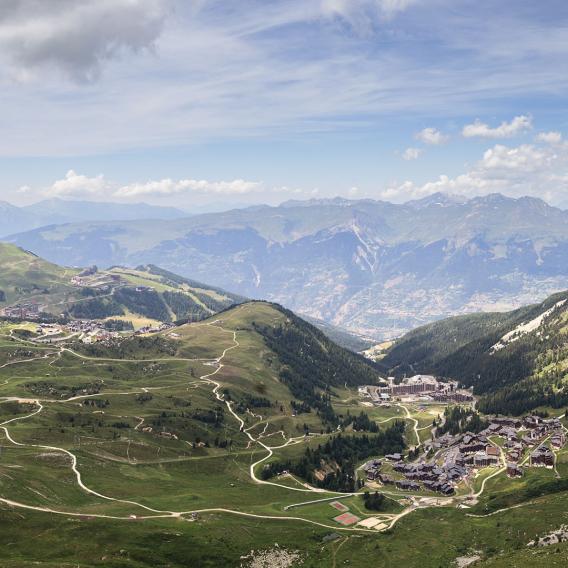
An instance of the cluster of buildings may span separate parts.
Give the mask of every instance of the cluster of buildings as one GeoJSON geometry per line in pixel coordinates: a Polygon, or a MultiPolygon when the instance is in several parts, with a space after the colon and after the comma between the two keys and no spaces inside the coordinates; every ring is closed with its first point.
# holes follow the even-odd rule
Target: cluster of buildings
{"type": "Polygon", "coordinates": [[[70,333],[80,334],[80,339],[83,343],[90,344],[100,342],[109,341],[120,336],[117,332],[112,332],[105,329],[101,323],[94,320],[71,320],[65,327],[70,333]]]}
{"type": "Polygon", "coordinates": [[[544,419],[538,416],[527,416],[522,419],[502,417],[491,418],[488,427],[480,433],[469,432],[453,435],[447,433],[426,445],[426,453],[432,455],[432,460],[407,463],[401,454],[385,455],[385,460],[393,466],[384,467],[384,463],[378,460],[371,460],[362,467],[368,481],[391,485],[405,491],[429,490],[447,496],[453,495],[458,484],[473,472],[482,468],[505,466],[508,477],[522,477],[525,467],[554,467],[555,461],[554,451],[563,447],[566,442],[566,432],[559,418],[544,419]],[[491,437],[498,437],[505,441],[499,446],[491,441],[491,437]]]}
{"type": "Polygon", "coordinates": [[[105,272],[99,273],[97,266],[93,266],[81,271],[78,275],[71,277],[71,284],[80,288],[92,288],[100,290],[102,292],[108,292],[114,284],[120,283],[121,279],[119,275],[105,272]]]}
{"type": "MultiPolygon", "coordinates": [[[[135,331],[135,335],[140,335],[159,332],[174,328],[176,326],[171,323],[162,323],[157,326],[146,326],[142,327],[135,331]]],[[[169,335],[174,335],[173,333],[169,335]]]]}
{"type": "Polygon", "coordinates": [[[489,426],[482,432],[478,434],[467,433],[460,436],[454,437],[447,434],[433,443],[433,450],[442,447],[457,447],[458,456],[455,462],[466,467],[476,468],[492,466],[499,466],[504,460],[508,477],[522,477],[523,473],[522,465],[528,463],[528,467],[554,467],[555,461],[554,451],[563,448],[566,442],[566,433],[561,421],[557,418],[546,419],[532,414],[521,419],[504,417],[491,417],[489,426]],[[496,436],[504,439],[502,450],[489,443],[488,436],[496,436]]]}
{"type": "Polygon", "coordinates": [[[561,449],[566,444],[566,436],[564,428],[559,418],[552,418],[546,419],[536,415],[530,415],[522,419],[508,418],[493,418],[487,430],[493,435],[497,435],[505,439],[504,449],[506,450],[507,472],[510,477],[521,477],[522,473],[519,463],[527,451],[529,451],[529,465],[533,467],[554,467],[555,459],[553,449],[561,449]]]}
{"type": "MultiPolygon", "coordinates": [[[[381,471],[383,463],[378,460],[371,460],[362,467],[368,481],[378,481],[385,485],[391,484],[402,491],[418,491],[424,489],[440,493],[446,496],[453,495],[455,491],[454,484],[463,478],[467,472],[464,468],[454,464],[450,467],[440,466],[435,463],[405,463],[402,456],[397,455],[398,459],[393,465],[393,470],[403,476],[403,478],[397,478],[381,471]]],[[[393,456],[388,456],[392,461],[393,456]]]]}
{"type": "Polygon", "coordinates": [[[31,302],[16,304],[12,306],[5,307],[1,312],[2,316],[9,318],[25,320],[35,320],[40,317],[41,307],[38,303],[31,302]]]}
{"type": "Polygon", "coordinates": [[[400,383],[396,383],[394,377],[388,377],[386,386],[364,386],[359,388],[360,395],[370,397],[372,402],[377,405],[388,404],[391,399],[396,398],[413,398],[423,400],[430,400],[440,402],[451,402],[460,403],[471,402],[475,399],[470,391],[458,388],[457,381],[441,382],[436,377],[429,375],[415,375],[415,376],[403,379],[400,383]]]}
{"type": "Polygon", "coordinates": [[[458,451],[456,462],[464,467],[479,468],[499,466],[501,453],[498,447],[491,444],[485,434],[475,434],[467,432],[458,443],[457,447],[458,451]]]}
{"type": "MultiPolygon", "coordinates": [[[[81,334],[81,340],[86,343],[91,343],[101,341],[106,341],[122,337],[122,334],[105,329],[102,323],[95,320],[72,320],[65,327],[71,332],[81,334]]],[[[153,333],[167,330],[176,327],[172,323],[164,323],[154,327],[148,326],[142,327],[134,332],[135,335],[141,335],[149,333],[153,333]]]]}

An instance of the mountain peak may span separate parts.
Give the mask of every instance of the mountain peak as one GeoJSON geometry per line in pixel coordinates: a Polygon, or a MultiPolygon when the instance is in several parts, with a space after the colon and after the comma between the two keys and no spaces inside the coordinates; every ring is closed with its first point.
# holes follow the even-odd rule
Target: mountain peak
{"type": "Polygon", "coordinates": [[[405,203],[405,205],[413,207],[415,209],[420,209],[433,206],[446,207],[454,205],[458,205],[466,203],[469,200],[465,197],[458,195],[440,192],[436,192],[423,198],[412,200],[405,203]]]}
{"type": "Polygon", "coordinates": [[[306,207],[331,205],[338,206],[351,206],[355,201],[338,196],[333,198],[315,198],[307,200],[289,200],[284,202],[279,206],[282,207],[288,208],[295,207],[306,207]]]}
{"type": "Polygon", "coordinates": [[[483,196],[479,196],[472,199],[471,202],[475,204],[499,206],[507,203],[514,204],[523,208],[527,208],[541,212],[557,209],[549,204],[541,198],[530,196],[524,196],[517,198],[509,197],[499,193],[492,193],[483,196]]]}

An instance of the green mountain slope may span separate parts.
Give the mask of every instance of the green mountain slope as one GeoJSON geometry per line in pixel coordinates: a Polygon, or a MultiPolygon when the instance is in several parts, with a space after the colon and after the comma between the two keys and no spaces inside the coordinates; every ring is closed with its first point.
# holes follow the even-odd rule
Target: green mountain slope
{"type": "Polygon", "coordinates": [[[325,422],[332,423],[338,420],[330,402],[328,391],[329,387],[350,387],[368,384],[376,384],[380,378],[377,367],[363,357],[337,345],[316,327],[295,315],[291,311],[278,307],[277,309],[286,318],[275,325],[274,321],[267,324],[253,321],[253,329],[262,336],[268,347],[277,355],[281,365],[279,376],[282,382],[288,387],[295,398],[302,402],[303,410],[316,410],[325,422]]]}
{"type": "Polygon", "coordinates": [[[58,298],[71,290],[70,280],[78,271],[61,267],[46,261],[29,252],[10,244],[0,242],[0,306],[11,304],[23,300],[31,300],[44,301],[47,297],[58,298]]]}
{"type": "Polygon", "coordinates": [[[447,319],[414,330],[395,342],[381,362],[385,371],[400,375],[407,373],[432,373],[457,379],[466,385],[474,387],[474,392],[481,396],[480,409],[486,412],[504,412],[518,414],[542,406],[560,407],[568,403],[568,291],[550,296],[545,302],[505,313],[478,314],[447,319]]]}
{"type": "MultiPolygon", "coordinates": [[[[417,499],[393,486],[384,489],[384,510],[370,509],[357,489],[362,478],[361,464],[412,443],[415,433],[429,432],[433,414],[417,408],[413,416],[393,408],[365,406],[354,386],[379,380],[376,366],[336,346],[312,326],[275,304],[247,302],[201,321],[147,335],[115,337],[101,343],[85,344],[72,336],[55,345],[38,344],[13,332],[31,327],[24,323],[0,322],[0,422],[3,427],[0,462],[0,513],[6,546],[0,548],[0,566],[73,565],[148,568],[155,566],[274,566],[281,555],[299,554],[299,562],[279,565],[367,567],[370,557],[377,566],[391,566],[393,561],[412,568],[433,568],[456,565],[456,560],[475,553],[485,560],[519,557],[529,541],[558,528],[565,521],[567,450],[558,451],[556,469],[528,468],[523,479],[508,479],[503,471],[485,469],[469,482],[480,503],[463,509],[457,506],[467,495],[439,503],[440,498],[417,499]],[[372,529],[354,523],[382,521],[372,529]],[[335,415],[322,411],[320,403],[327,404],[335,415]],[[339,524],[354,515],[352,525],[339,524]],[[498,507],[507,508],[481,518],[498,507]],[[362,409],[372,424],[362,419],[362,409]]],[[[564,552],[532,557],[534,566],[564,559],[564,552]]],[[[383,460],[387,473],[394,466],[383,460]]]]}
{"type": "Polygon", "coordinates": [[[10,244],[0,243],[0,309],[16,306],[36,306],[37,311],[55,316],[66,316],[77,319],[120,319],[132,322],[137,326],[163,322],[197,321],[243,301],[242,297],[174,274],[151,265],[130,269],[118,267],[100,271],[95,267],[81,271],[62,267],[48,262],[27,251],[10,244]]]}

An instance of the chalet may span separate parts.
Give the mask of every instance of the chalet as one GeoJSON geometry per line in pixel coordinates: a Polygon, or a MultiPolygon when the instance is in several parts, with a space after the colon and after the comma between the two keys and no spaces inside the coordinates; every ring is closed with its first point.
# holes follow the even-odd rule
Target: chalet
{"type": "Polygon", "coordinates": [[[456,443],[456,439],[451,435],[447,433],[437,439],[437,443],[442,447],[447,447],[451,446],[456,443]]]}
{"type": "Polygon", "coordinates": [[[384,457],[390,461],[399,461],[403,460],[403,455],[399,453],[395,453],[393,454],[389,454],[384,457]]]}
{"type": "Polygon", "coordinates": [[[493,435],[499,433],[502,429],[502,425],[494,423],[491,423],[487,429],[489,435],[493,435]]]}
{"type": "Polygon", "coordinates": [[[471,393],[461,390],[462,391],[452,392],[435,393],[432,395],[435,401],[444,402],[453,402],[460,403],[471,402],[475,399],[471,393]]]}
{"type": "Polygon", "coordinates": [[[456,464],[448,469],[447,472],[447,476],[449,480],[455,481],[464,477],[467,475],[467,470],[462,466],[456,464]]]}
{"type": "Polygon", "coordinates": [[[379,473],[378,477],[379,481],[383,484],[385,485],[392,484],[394,483],[394,479],[393,477],[386,474],[379,473]]]}
{"type": "Polygon", "coordinates": [[[524,447],[531,447],[535,445],[535,440],[532,439],[528,436],[526,435],[522,437],[521,441],[524,447]]]}
{"type": "Polygon", "coordinates": [[[368,481],[373,481],[377,479],[379,475],[381,466],[382,465],[381,461],[377,460],[372,460],[368,462],[363,466],[363,470],[365,473],[368,481]]]}
{"type": "Polygon", "coordinates": [[[475,438],[476,437],[472,434],[468,432],[466,433],[465,433],[462,439],[462,443],[467,446],[468,445],[474,442],[475,438]]]}
{"type": "Polygon", "coordinates": [[[546,426],[542,425],[536,427],[529,431],[528,436],[531,440],[540,440],[546,436],[548,432],[548,428],[546,426]]]}
{"type": "Polygon", "coordinates": [[[476,441],[466,445],[460,445],[458,449],[461,454],[473,454],[477,452],[485,450],[486,444],[480,441],[476,441]]]}
{"type": "Polygon", "coordinates": [[[422,481],[429,480],[434,480],[438,478],[433,473],[419,470],[413,470],[405,473],[405,477],[410,480],[422,481]]]}
{"type": "Polygon", "coordinates": [[[482,467],[495,466],[498,464],[499,460],[498,456],[490,455],[483,451],[478,451],[474,456],[473,462],[475,467],[482,467]]]}
{"type": "Polygon", "coordinates": [[[523,472],[520,466],[519,466],[515,463],[507,463],[507,468],[506,472],[508,476],[512,478],[521,477],[523,476],[523,472]]]}
{"type": "Polygon", "coordinates": [[[521,420],[513,418],[505,417],[495,417],[491,419],[491,423],[499,424],[503,426],[511,427],[512,428],[518,429],[522,426],[521,420]]]}
{"type": "Polygon", "coordinates": [[[452,485],[446,482],[434,481],[424,481],[424,487],[429,490],[441,493],[447,496],[451,495],[455,493],[455,491],[452,485]]]}
{"type": "Polygon", "coordinates": [[[560,431],[552,435],[551,440],[551,445],[557,449],[558,449],[562,448],[565,444],[565,440],[566,441],[564,432],[560,431]]]}
{"type": "Polygon", "coordinates": [[[474,454],[461,454],[463,455],[459,455],[456,459],[456,464],[463,467],[473,465],[474,454]]]}
{"type": "Polygon", "coordinates": [[[400,480],[395,482],[395,485],[398,489],[406,491],[416,491],[420,490],[420,485],[417,483],[413,481],[404,480],[400,480]]]}
{"type": "Polygon", "coordinates": [[[515,463],[519,461],[522,455],[521,451],[514,449],[507,454],[507,459],[509,462],[513,462],[515,463]]]}
{"type": "Polygon", "coordinates": [[[523,420],[523,424],[526,428],[531,429],[535,428],[540,424],[542,420],[539,416],[533,415],[531,416],[526,416],[523,420]]]}
{"type": "Polygon", "coordinates": [[[497,447],[489,445],[486,449],[486,452],[488,456],[492,456],[499,457],[500,455],[500,449],[497,447]]]}
{"type": "Polygon", "coordinates": [[[520,443],[520,439],[516,438],[517,439],[509,439],[504,443],[504,447],[508,449],[522,449],[522,444],[520,443]]]}
{"type": "Polygon", "coordinates": [[[531,453],[530,458],[530,462],[531,466],[538,467],[554,467],[554,454],[548,447],[544,446],[540,446],[531,453]]]}
{"type": "Polygon", "coordinates": [[[505,438],[510,442],[516,442],[519,440],[517,432],[514,428],[507,427],[503,427],[501,430],[500,435],[505,438]]]}
{"type": "Polygon", "coordinates": [[[549,430],[560,429],[562,429],[562,424],[560,420],[561,419],[555,418],[549,418],[551,419],[543,420],[543,426],[549,430]]]}
{"type": "Polygon", "coordinates": [[[329,464],[323,463],[320,468],[314,471],[314,476],[318,481],[322,482],[336,473],[336,468],[329,464]]]}

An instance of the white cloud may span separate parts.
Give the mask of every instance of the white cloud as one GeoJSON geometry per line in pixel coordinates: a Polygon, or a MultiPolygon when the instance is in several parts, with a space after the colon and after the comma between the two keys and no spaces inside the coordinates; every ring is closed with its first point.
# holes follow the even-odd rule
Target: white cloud
{"type": "Polygon", "coordinates": [[[135,183],[117,188],[114,192],[115,197],[136,197],[148,195],[169,195],[187,192],[192,192],[210,194],[235,195],[241,195],[259,191],[263,188],[261,183],[239,179],[228,181],[219,181],[215,182],[204,180],[183,179],[181,180],[163,179],[158,181],[150,181],[143,183],[135,183]]]}
{"type": "Polygon", "coordinates": [[[555,147],[526,144],[516,147],[509,147],[499,144],[485,151],[481,159],[473,167],[463,174],[452,177],[441,174],[438,179],[420,185],[410,181],[389,187],[381,193],[381,197],[400,201],[413,198],[419,198],[438,192],[457,194],[469,197],[499,192],[512,197],[520,197],[526,195],[538,196],[553,203],[559,203],[564,200],[567,192],[568,168],[568,144],[564,143],[555,147]]]}
{"type": "Polygon", "coordinates": [[[409,161],[415,160],[419,158],[423,152],[423,150],[419,148],[409,147],[403,152],[402,157],[404,160],[409,161]]]}
{"type": "Polygon", "coordinates": [[[545,149],[540,149],[532,145],[527,144],[511,148],[498,144],[484,153],[483,158],[479,165],[484,171],[506,170],[518,173],[528,173],[540,170],[544,168],[550,167],[557,158],[555,154],[550,152],[545,149]]]}
{"type": "Polygon", "coordinates": [[[503,121],[499,126],[493,128],[477,119],[474,123],[463,126],[462,135],[467,138],[476,137],[499,139],[500,138],[510,138],[532,128],[532,118],[525,115],[515,117],[511,122],[503,121]]]}
{"type": "Polygon", "coordinates": [[[71,196],[99,195],[105,192],[110,187],[102,174],[95,177],[88,177],[84,175],[77,174],[74,170],[69,170],[64,179],[58,180],[49,187],[43,190],[44,195],[52,197],[71,196]]]}
{"type": "Polygon", "coordinates": [[[124,50],[138,51],[152,46],[161,32],[170,0],[3,0],[0,4],[0,52],[3,59],[12,69],[14,77],[25,80],[40,67],[51,66],[58,68],[78,80],[89,79],[97,75],[103,62],[117,56],[124,50]]]}
{"type": "Polygon", "coordinates": [[[426,144],[433,145],[440,145],[446,143],[449,139],[449,137],[438,130],[436,128],[428,127],[417,133],[415,136],[416,139],[426,144]]]}
{"type": "Polygon", "coordinates": [[[305,193],[302,189],[297,188],[277,187],[271,188],[267,187],[261,182],[238,179],[227,181],[216,181],[189,179],[181,179],[177,180],[169,178],[158,180],[151,180],[123,185],[117,182],[106,179],[103,174],[92,177],[77,173],[73,170],[69,170],[63,179],[58,180],[49,186],[36,190],[28,186],[20,187],[20,193],[35,194],[45,197],[64,197],[83,198],[99,200],[104,199],[112,199],[127,200],[146,197],[165,197],[183,194],[188,194],[240,196],[262,191],[271,191],[277,193],[305,193]]]}
{"type": "Polygon", "coordinates": [[[547,132],[542,132],[536,135],[536,141],[546,143],[553,145],[557,145],[562,143],[563,139],[562,134],[557,131],[551,131],[547,132]]]}

